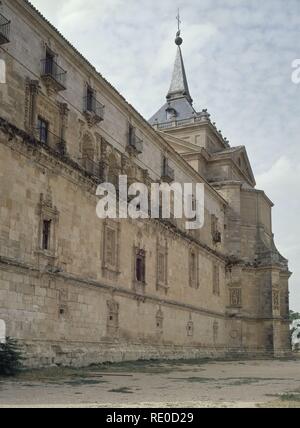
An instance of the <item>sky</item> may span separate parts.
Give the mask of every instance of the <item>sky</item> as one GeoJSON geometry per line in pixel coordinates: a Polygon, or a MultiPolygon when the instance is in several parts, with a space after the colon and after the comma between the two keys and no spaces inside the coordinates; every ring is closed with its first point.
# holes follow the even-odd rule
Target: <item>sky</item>
{"type": "Polygon", "coordinates": [[[300,312],[300,195],[299,187],[300,171],[300,85],[292,82],[292,62],[300,57],[300,0],[294,0],[151,0],[51,0],[32,0],[32,2],[129,102],[148,120],[164,102],[169,87],[176,50],[174,40],[177,29],[176,14],[180,6],[182,36],[184,40],[182,49],[190,90],[196,110],[207,108],[217,126],[229,140],[232,146],[245,145],[256,177],[257,187],[263,189],[274,203],[273,214],[273,229],[278,250],[289,260],[290,269],[293,273],[290,282],[290,308],[300,312]]]}

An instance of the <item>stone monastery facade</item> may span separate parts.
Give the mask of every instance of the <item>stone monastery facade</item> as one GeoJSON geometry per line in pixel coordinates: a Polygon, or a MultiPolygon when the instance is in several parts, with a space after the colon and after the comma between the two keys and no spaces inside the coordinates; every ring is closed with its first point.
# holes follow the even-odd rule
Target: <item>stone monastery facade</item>
{"type": "Polygon", "coordinates": [[[8,335],[24,343],[28,366],[58,364],[83,365],[99,362],[158,358],[222,357],[228,355],[281,355],[289,352],[288,289],[289,272],[287,262],[276,249],[273,238],[271,218],[272,203],[264,192],[255,188],[255,181],[244,145],[232,148],[213,124],[207,111],[196,112],[189,90],[182,57],[180,33],[176,37],[177,53],[172,80],[166,102],[150,120],[146,121],[44,17],[26,0],[3,0],[0,7],[0,66],[6,68],[6,83],[0,83],[0,317],[8,335]],[[199,230],[185,230],[185,219],[162,220],[100,219],[96,216],[96,187],[103,181],[117,182],[119,174],[127,174],[129,182],[142,182],[149,186],[154,182],[205,183],[205,225],[199,230]]]}

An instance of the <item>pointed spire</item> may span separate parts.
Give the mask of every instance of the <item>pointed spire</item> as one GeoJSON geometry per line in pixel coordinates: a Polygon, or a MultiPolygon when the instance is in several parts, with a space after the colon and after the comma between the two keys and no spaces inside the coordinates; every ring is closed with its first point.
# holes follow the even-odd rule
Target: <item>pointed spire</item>
{"type": "Polygon", "coordinates": [[[167,96],[167,100],[181,98],[185,97],[191,105],[193,101],[190,95],[188,84],[186,76],[184,64],[180,45],[181,47],[183,40],[181,37],[180,23],[182,22],[180,20],[179,9],[177,18],[178,22],[178,31],[176,35],[175,44],[178,46],[177,51],[174,67],[171,84],[167,96]]]}

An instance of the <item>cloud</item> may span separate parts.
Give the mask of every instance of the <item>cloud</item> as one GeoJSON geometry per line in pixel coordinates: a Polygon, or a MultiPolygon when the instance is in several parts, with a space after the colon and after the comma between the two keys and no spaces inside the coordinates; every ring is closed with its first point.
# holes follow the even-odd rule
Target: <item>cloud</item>
{"type": "MultiPolygon", "coordinates": [[[[295,272],[292,281],[295,287],[300,275],[297,269],[300,257],[298,247],[299,223],[297,219],[299,192],[296,184],[299,180],[300,140],[300,86],[292,83],[292,61],[300,56],[299,38],[300,18],[300,0],[275,1],[271,0],[200,0],[174,0],[155,1],[139,0],[51,0],[31,0],[47,17],[147,119],[162,105],[169,87],[176,50],[175,43],[177,7],[181,6],[183,44],[182,48],[190,90],[196,109],[207,108],[232,145],[245,145],[258,182],[277,203],[273,211],[275,235],[283,254],[288,257],[295,272]]],[[[292,307],[300,311],[300,295],[292,290],[292,307]]]]}

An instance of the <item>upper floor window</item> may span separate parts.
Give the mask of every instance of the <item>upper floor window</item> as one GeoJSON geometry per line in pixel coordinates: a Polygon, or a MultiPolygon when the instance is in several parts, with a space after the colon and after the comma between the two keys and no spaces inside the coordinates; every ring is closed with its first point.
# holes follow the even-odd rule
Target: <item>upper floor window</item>
{"type": "Polygon", "coordinates": [[[128,143],[127,147],[129,151],[135,153],[135,154],[139,154],[143,152],[143,142],[136,134],[136,128],[129,124],[128,133],[128,143]]]}
{"type": "Polygon", "coordinates": [[[42,143],[47,144],[48,142],[49,127],[49,123],[41,117],[39,115],[38,120],[38,124],[37,128],[39,141],[42,143]]]}
{"type": "Polygon", "coordinates": [[[44,220],[43,222],[42,241],[42,249],[45,250],[49,250],[50,244],[50,238],[51,224],[51,220],[44,220]]]}
{"type": "Polygon", "coordinates": [[[41,60],[41,76],[47,87],[48,92],[58,92],[66,89],[66,78],[67,72],[60,66],[58,64],[56,60],[56,56],[48,47],[45,54],[45,58],[41,60]]]}
{"type": "Polygon", "coordinates": [[[86,89],[86,93],[84,99],[84,113],[88,122],[89,126],[91,126],[95,125],[103,120],[104,120],[104,105],[102,105],[98,100],[97,102],[96,91],[89,85],[87,85],[86,89]]]}
{"type": "Polygon", "coordinates": [[[94,90],[89,86],[87,86],[86,99],[86,107],[88,111],[93,112],[94,108],[93,102],[95,94],[94,95],[94,90]]]}
{"type": "Polygon", "coordinates": [[[175,178],[174,169],[173,169],[169,166],[169,162],[167,157],[165,156],[163,156],[162,165],[162,180],[166,182],[170,182],[174,181],[175,178]]]}
{"type": "Polygon", "coordinates": [[[9,41],[10,29],[10,21],[0,13],[0,45],[8,43],[10,40],[9,41]]]}
{"type": "Polygon", "coordinates": [[[136,281],[145,283],[145,251],[143,250],[138,250],[136,256],[136,281]]]}

